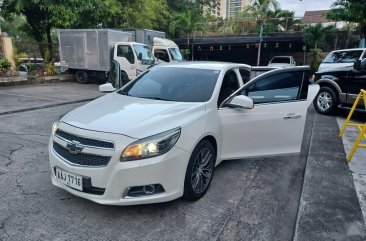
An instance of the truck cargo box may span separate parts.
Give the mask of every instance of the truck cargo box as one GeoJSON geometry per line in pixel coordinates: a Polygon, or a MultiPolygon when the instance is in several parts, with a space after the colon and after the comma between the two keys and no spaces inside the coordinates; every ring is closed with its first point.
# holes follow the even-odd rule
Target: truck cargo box
{"type": "Polygon", "coordinates": [[[118,42],[128,42],[132,41],[132,34],[126,32],[107,29],[64,29],[62,30],[58,30],[58,35],[60,50],[60,59],[66,63],[69,69],[81,69],[97,71],[109,71],[111,62],[113,58],[113,47],[118,42]]]}
{"type": "Polygon", "coordinates": [[[153,40],[155,38],[153,37],[163,38],[167,37],[166,36],[165,32],[158,31],[146,29],[125,29],[124,31],[132,34],[132,41],[145,44],[149,46],[149,47],[151,50],[154,44],[153,40]]]}

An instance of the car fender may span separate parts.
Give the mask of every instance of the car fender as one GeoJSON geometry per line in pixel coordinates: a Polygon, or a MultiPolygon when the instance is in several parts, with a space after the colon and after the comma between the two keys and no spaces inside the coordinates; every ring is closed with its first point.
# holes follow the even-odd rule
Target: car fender
{"type": "Polygon", "coordinates": [[[323,77],[319,80],[315,82],[320,85],[320,86],[325,83],[328,84],[329,84],[334,87],[337,91],[338,93],[342,93],[342,91],[340,87],[336,82],[335,80],[339,80],[336,77],[332,76],[328,75],[330,76],[321,76],[323,77]]]}

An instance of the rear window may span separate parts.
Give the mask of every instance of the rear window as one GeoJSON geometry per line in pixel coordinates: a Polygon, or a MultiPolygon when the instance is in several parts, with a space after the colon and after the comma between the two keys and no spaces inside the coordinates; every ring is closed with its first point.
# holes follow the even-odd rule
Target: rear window
{"type": "Polygon", "coordinates": [[[354,62],[359,59],[363,51],[361,50],[355,50],[351,51],[341,51],[333,52],[329,53],[325,59],[324,59],[323,63],[350,63],[354,62]]]}
{"type": "Polygon", "coordinates": [[[290,62],[290,58],[284,57],[274,57],[271,61],[271,63],[284,63],[289,64],[290,62]]]}

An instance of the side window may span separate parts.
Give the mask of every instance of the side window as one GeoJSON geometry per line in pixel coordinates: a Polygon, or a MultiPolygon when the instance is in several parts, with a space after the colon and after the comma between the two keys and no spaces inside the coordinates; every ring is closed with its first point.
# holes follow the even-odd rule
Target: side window
{"type": "Polygon", "coordinates": [[[302,80],[310,77],[302,71],[296,71],[294,72],[281,73],[277,74],[268,76],[261,79],[248,86],[243,90],[241,94],[247,95],[248,97],[252,98],[255,104],[265,103],[269,103],[285,101],[289,101],[303,99],[307,98],[308,81],[304,81],[302,80]]]}
{"type": "Polygon", "coordinates": [[[132,48],[130,47],[132,46],[124,45],[118,45],[117,48],[117,56],[120,57],[124,57],[132,64],[136,63],[135,62],[135,60],[132,48]]]}
{"type": "Polygon", "coordinates": [[[250,80],[250,77],[251,71],[250,71],[246,69],[240,68],[239,71],[244,85],[245,84],[250,80]]]}
{"type": "Polygon", "coordinates": [[[239,89],[239,84],[238,79],[236,73],[232,70],[228,70],[230,71],[227,71],[223,79],[223,80],[219,94],[218,101],[218,108],[222,102],[233,93],[237,90],[239,89]]]}
{"type": "Polygon", "coordinates": [[[155,49],[154,51],[154,55],[156,58],[166,62],[170,62],[169,55],[167,51],[168,50],[162,49],[155,49]]]}

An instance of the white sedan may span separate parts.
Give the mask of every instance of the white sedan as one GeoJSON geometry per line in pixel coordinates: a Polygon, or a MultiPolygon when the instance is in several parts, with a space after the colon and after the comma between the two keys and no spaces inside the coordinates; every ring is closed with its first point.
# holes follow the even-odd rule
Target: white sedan
{"type": "MultiPolygon", "coordinates": [[[[248,81],[252,67],[242,64],[206,62],[186,62],[180,63],[156,66],[148,70],[122,88],[95,100],[68,113],[54,124],[49,144],[49,153],[53,184],[73,194],[103,204],[130,205],[170,201],[182,196],[190,201],[201,198],[209,188],[214,172],[214,167],[224,160],[264,156],[280,155],[300,152],[306,116],[308,107],[319,90],[319,86],[309,81],[310,68],[306,67],[294,67],[270,71],[248,81]]],[[[104,89],[114,90],[110,84],[105,84],[104,89]]],[[[118,65],[115,70],[115,78],[119,76],[118,65]]]]}

